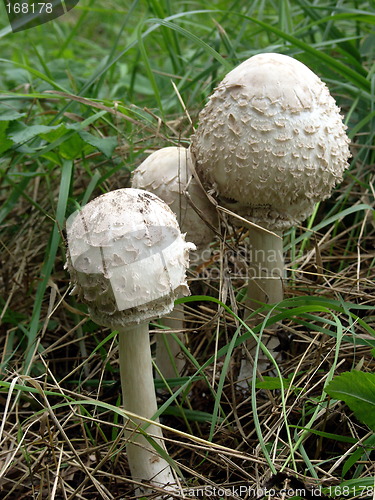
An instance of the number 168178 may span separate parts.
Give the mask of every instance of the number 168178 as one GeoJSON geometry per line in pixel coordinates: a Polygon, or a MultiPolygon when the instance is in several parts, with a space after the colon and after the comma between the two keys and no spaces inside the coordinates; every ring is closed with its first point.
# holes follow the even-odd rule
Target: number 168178
{"type": "Polygon", "coordinates": [[[22,3],[7,3],[7,9],[9,14],[24,14],[35,13],[39,14],[44,13],[51,14],[53,11],[53,3],[36,2],[38,3],[28,3],[24,2],[22,3]]]}

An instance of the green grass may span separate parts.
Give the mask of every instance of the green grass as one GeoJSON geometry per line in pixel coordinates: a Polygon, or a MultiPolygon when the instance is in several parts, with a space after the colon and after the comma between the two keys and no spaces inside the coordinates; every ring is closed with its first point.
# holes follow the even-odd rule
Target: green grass
{"type": "MultiPolygon", "coordinates": [[[[309,220],[285,234],[284,243],[288,272],[285,300],[274,309],[262,307],[263,320],[251,330],[240,320],[244,282],[233,279],[224,291],[214,276],[224,252],[217,241],[212,248],[219,261],[207,263],[199,272],[189,272],[194,296],[184,300],[188,316],[187,376],[170,381],[170,390],[160,404],[161,421],[172,458],[181,471],[187,494],[208,484],[224,488],[248,485],[265,488],[271,474],[281,490],[286,476],[307,488],[320,488],[328,496],[343,498],[373,498],[374,436],[366,422],[358,420],[345,403],[329,397],[325,389],[335,376],[354,369],[371,373],[375,366],[374,218],[375,18],[372,2],[287,0],[281,1],[189,1],[151,0],[102,3],[82,0],[69,14],[44,25],[13,34],[6,25],[6,13],[1,3],[0,116],[0,223],[1,262],[0,281],[1,376],[0,477],[3,498],[131,498],[132,486],[125,453],[115,335],[88,319],[85,307],[69,295],[69,277],[65,268],[65,221],[77,208],[103,192],[128,186],[131,172],[149,152],[168,145],[188,144],[199,113],[211,92],[229,69],[258,52],[282,52],[303,61],[325,81],[345,116],[352,152],[351,167],[329,200],[319,205],[309,220]],[[248,395],[237,392],[234,385],[240,347],[250,337],[277,323],[285,338],[285,358],[275,364],[277,386],[274,380],[254,381],[248,395]]],[[[257,351],[268,352],[260,343],[257,351]]]]}

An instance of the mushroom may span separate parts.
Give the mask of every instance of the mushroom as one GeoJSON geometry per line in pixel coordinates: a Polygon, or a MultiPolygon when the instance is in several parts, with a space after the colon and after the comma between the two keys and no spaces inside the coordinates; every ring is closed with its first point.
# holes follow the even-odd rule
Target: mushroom
{"type": "Polygon", "coordinates": [[[253,56],[228,73],[216,89],[200,114],[198,129],[192,138],[191,151],[195,158],[197,173],[208,192],[216,195],[220,204],[240,216],[262,227],[268,231],[250,230],[250,260],[248,288],[246,304],[250,310],[256,309],[260,302],[274,304],[283,299],[283,287],[284,265],[282,239],[282,232],[306,219],[312,212],[316,203],[329,197],[335,185],[341,181],[350,156],[349,142],[339,109],[325,84],[304,64],[286,55],[265,53],[253,56]]]}
{"type": "MultiPolygon", "coordinates": [[[[210,202],[199,184],[192,175],[192,166],[190,152],[185,147],[164,147],[154,152],[145,159],[133,172],[132,187],[149,191],[154,193],[167,203],[176,215],[182,232],[186,234],[186,238],[197,246],[197,251],[192,254],[190,260],[194,260],[195,264],[201,261],[205,251],[213,239],[214,233],[210,226],[217,226],[217,215],[216,210],[210,202]]],[[[180,344],[167,334],[160,334],[157,341],[156,352],[156,363],[163,377],[167,379],[181,375],[184,368],[184,359],[181,352],[180,344]]],[[[175,331],[181,342],[183,342],[184,314],[184,308],[182,304],[174,308],[171,316],[163,318],[163,325],[175,331]]]]}
{"type": "MultiPolygon", "coordinates": [[[[119,363],[124,409],[141,417],[129,419],[126,432],[128,443],[126,447],[132,478],[139,483],[145,481],[148,485],[138,487],[136,493],[138,497],[150,492],[149,484],[172,491],[177,485],[170,464],[157,453],[143,433],[136,430],[144,425],[143,418],[156,420],[157,405],[152,372],[152,363],[148,327],[148,322],[152,319],[169,313],[173,308],[175,299],[189,293],[185,273],[188,263],[188,251],[195,246],[187,243],[181,233],[175,216],[168,206],[154,194],[135,189],[127,188],[110,192],[96,198],[70,217],[67,222],[68,250],[67,264],[74,287],[73,291],[88,307],[90,317],[98,324],[117,330],[119,334],[119,363]]],[[[161,428],[153,423],[144,429],[165,450],[161,428]]]]}

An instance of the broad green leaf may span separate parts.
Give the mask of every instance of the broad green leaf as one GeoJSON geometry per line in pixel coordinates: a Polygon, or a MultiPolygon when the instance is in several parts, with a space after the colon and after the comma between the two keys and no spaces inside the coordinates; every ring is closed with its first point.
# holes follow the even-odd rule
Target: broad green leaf
{"type": "Polygon", "coordinates": [[[0,154],[6,151],[13,146],[14,142],[7,138],[6,130],[10,122],[6,121],[1,121],[1,117],[0,119],[0,154]]]}
{"type": "Polygon", "coordinates": [[[106,114],[107,112],[106,110],[102,110],[90,116],[81,122],[73,123],[66,124],[66,128],[70,130],[73,130],[78,131],[83,130],[90,125],[98,120],[106,114]]]}
{"type": "Polygon", "coordinates": [[[54,126],[49,130],[40,134],[40,137],[50,143],[57,140],[65,134],[67,134],[67,130],[65,124],[59,124],[58,126],[54,126]]]}
{"type": "Polygon", "coordinates": [[[46,159],[52,163],[52,164],[59,165],[61,168],[62,164],[62,158],[56,153],[52,151],[48,151],[42,155],[41,156],[41,157],[46,159]]]}
{"type": "Polygon", "coordinates": [[[59,146],[59,151],[61,155],[64,159],[70,160],[74,160],[76,158],[80,156],[84,148],[85,144],[77,133],[75,133],[72,135],[59,146]]]}
{"type": "Polygon", "coordinates": [[[107,158],[111,158],[112,154],[118,143],[117,137],[114,136],[101,138],[93,135],[85,131],[79,131],[79,135],[82,139],[84,141],[97,149],[104,154],[107,158]]]}
{"type": "Polygon", "coordinates": [[[6,151],[12,147],[13,146],[13,142],[12,141],[8,139],[0,138],[0,154],[4,153],[6,151]]]}
{"type": "Polygon", "coordinates": [[[25,125],[20,129],[9,133],[9,137],[15,142],[13,143],[20,144],[26,142],[35,137],[40,135],[40,134],[49,132],[54,129],[58,127],[54,126],[39,125],[25,126],[25,125]]]}
{"type": "Polygon", "coordinates": [[[375,374],[352,370],[354,371],[344,373],[334,378],[327,386],[326,391],[331,397],[344,401],[354,413],[357,418],[375,431],[375,374]]]}
{"type": "Polygon", "coordinates": [[[8,121],[17,120],[26,115],[26,113],[19,113],[19,112],[15,110],[9,109],[4,110],[4,106],[0,106],[0,121],[8,121]]]}
{"type": "Polygon", "coordinates": [[[1,137],[5,137],[5,131],[7,130],[9,123],[8,121],[1,121],[0,119],[0,135],[1,137]]]}

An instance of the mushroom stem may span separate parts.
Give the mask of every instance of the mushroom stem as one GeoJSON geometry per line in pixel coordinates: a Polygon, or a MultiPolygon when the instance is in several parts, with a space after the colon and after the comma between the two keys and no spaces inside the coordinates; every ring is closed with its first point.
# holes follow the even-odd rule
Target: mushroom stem
{"type": "MultiPolygon", "coordinates": [[[[180,377],[183,372],[185,364],[185,360],[180,346],[170,334],[166,333],[162,333],[157,335],[156,352],[156,364],[162,376],[166,379],[180,377]]],[[[176,332],[179,339],[183,342],[184,338],[181,331],[184,327],[184,322],[185,316],[184,311],[184,307],[182,304],[175,306],[174,310],[167,316],[163,318],[163,325],[176,332]]]]}
{"type": "Polygon", "coordinates": [[[252,311],[258,309],[262,303],[273,304],[280,302],[283,298],[283,278],[284,270],[283,241],[280,233],[271,234],[264,231],[255,231],[250,235],[249,270],[249,278],[246,302],[245,305],[252,311]]]}
{"type": "MultiPolygon", "coordinates": [[[[260,308],[262,304],[275,304],[283,300],[283,280],[284,270],[283,241],[280,233],[271,234],[264,231],[254,231],[250,237],[250,245],[248,258],[249,264],[249,276],[247,294],[245,301],[246,312],[245,313],[245,319],[251,313],[260,308]]],[[[246,352],[245,352],[241,364],[238,380],[238,387],[247,389],[248,385],[248,381],[252,379],[253,373],[253,366],[246,352]]],[[[262,334],[262,342],[267,345],[268,349],[275,358],[277,354],[276,348],[280,345],[278,340],[274,335],[262,334]]],[[[263,352],[260,352],[257,365],[258,371],[263,372],[269,365],[269,360],[263,352]]],[[[256,348],[255,341],[251,339],[246,343],[246,347],[250,355],[254,355],[256,348]]],[[[248,320],[249,326],[253,326],[261,319],[258,315],[248,320]]]]}
{"type": "MultiPolygon", "coordinates": [[[[135,326],[119,329],[119,351],[120,373],[124,408],[128,411],[151,420],[157,411],[157,406],[152,369],[152,362],[148,326],[147,321],[135,326]]],[[[136,427],[140,427],[144,424],[140,418],[128,423],[127,437],[129,441],[126,447],[127,454],[132,477],[135,481],[146,481],[150,484],[171,491],[176,484],[171,467],[167,461],[161,457],[144,436],[133,431],[136,427]]],[[[151,424],[147,428],[147,433],[155,437],[155,442],[165,450],[162,429],[156,425],[151,424]]],[[[136,492],[137,496],[142,496],[152,491],[146,486],[138,487],[136,492]]]]}

